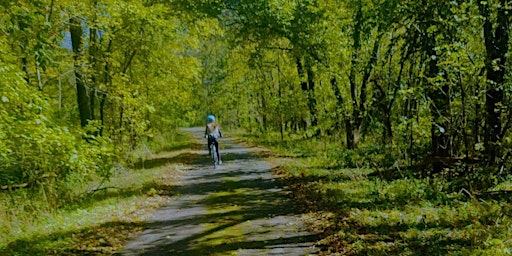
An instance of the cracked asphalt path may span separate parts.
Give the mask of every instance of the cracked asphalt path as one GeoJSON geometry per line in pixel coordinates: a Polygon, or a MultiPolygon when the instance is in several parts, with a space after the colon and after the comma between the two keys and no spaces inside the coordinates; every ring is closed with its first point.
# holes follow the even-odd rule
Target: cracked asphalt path
{"type": "MultiPolygon", "coordinates": [[[[301,218],[300,212],[279,180],[275,179],[271,170],[271,166],[261,159],[262,149],[249,147],[238,144],[228,138],[224,138],[220,140],[223,165],[214,170],[209,160],[206,145],[203,150],[193,151],[194,157],[188,153],[187,160],[192,156],[195,160],[190,169],[185,171],[176,189],[177,194],[171,199],[169,204],[156,211],[146,230],[126,244],[120,255],[287,255],[313,255],[318,252],[313,243],[318,240],[318,235],[307,232],[301,218]]],[[[191,132],[202,142],[203,128],[190,128],[185,130],[191,132]]]]}

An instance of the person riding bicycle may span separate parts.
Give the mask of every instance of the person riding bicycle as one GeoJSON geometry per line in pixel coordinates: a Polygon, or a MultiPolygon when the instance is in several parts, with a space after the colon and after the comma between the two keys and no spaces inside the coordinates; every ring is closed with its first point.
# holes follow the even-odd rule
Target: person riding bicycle
{"type": "Polygon", "coordinates": [[[212,115],[208,115],[207,118],[207,123],[205,133],[205,137],[209,138],[208,139],[208,146],[210,156],[211,154],[211,147],[212,143],[213,143],[216,149],[218,164],[222,164],[221,158],[220,157],[219,144],[217,139],[222,136],[221,129],[220,131],[220,126],[215,121],[215,117],[212,115]]]}

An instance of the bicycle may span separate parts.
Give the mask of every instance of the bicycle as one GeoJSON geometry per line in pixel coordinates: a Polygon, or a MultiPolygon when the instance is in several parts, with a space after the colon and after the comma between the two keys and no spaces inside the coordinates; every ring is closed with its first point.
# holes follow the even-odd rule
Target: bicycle
{"type": "Polygon", "coordinates": [[[216,140],[215,139],[213,136],[209,135],[208,138],[208,143],[210,148],[210,152],[212,159],[214,170],[219,164],[219,162],[217,153],[217,149],[215,145],[216,140]]]}

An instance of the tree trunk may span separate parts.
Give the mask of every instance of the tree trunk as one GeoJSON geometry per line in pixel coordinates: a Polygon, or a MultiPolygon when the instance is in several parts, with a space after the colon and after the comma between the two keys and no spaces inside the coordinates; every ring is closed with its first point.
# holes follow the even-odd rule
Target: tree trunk
{"type": "Polygon", "coordinates": [[[80,20],[77,16],[70,19],[70,32],[72,44],[74,55],[74,66],[76,82],[77,94],[77,101],[79,110],[80,120],[81,127],[85,127],[92,118],[90,104],[90,97],[87,91],[81,68],[80,62],[80,58],[82,54],[82,28],[80,20]]]}
{"type": "MultiPolygon", "coordinates": [[[[304,71],[304,67],[300,58],[296,58],[296,62],[298,74],[301,82],[301,89],[305,94],[307,99],[309,112],[311,119],[311,126],[317,126],[316,107],[316,99],[314,93],[315,82],[314,81],[314,73],[311,66],[306,62],[306,71],[304,71]]],[[[305,131],[307,128],[307,123],[304,117],[301,123],[301,125],[305,131]]]]}
{"type": "Polygon", "coordinates": [[[354,141],[354,148],[357,144],[361,127],[366,110],[367,98],[367,86],[374,66],[377,60],[377,56],[380,44],[380,39],[382,35],[380,32],[380,28],[377,28],[378,35],[374,43],[370,57],[363,70],[363,75],[359,92],[359,95],[357,92],[357,82],[356,75],[358,72],[358,60],[361,47],[361,35],[364,23],[362,11],[362,2],[358,1],[358,8],[355,15],[355,22],[353,30],[352,39],[353,38],[351,67],[349,75],[350,91],[352,102],[352,122],[351,126],[353,134],[349,137],[352,137],[354,141]]]}
{"type": "Polygon", "coordinates": [[[350,119],[346,117],[341,113],[343,110],[344,106],[344,102],[342,94],[338,86],[336,77],[333,76],[330,80],[331,87],[333,91],[336,98],[337,112],[336,114],[338,119],[336,123],[336,129],[341,129],[343,120],[345,123],[346,140],[347,148],[352,149],[355,147],[354,142],[354,134],[352,131],[352,126],[350,122],[350,119]]]}
{"type": "MultiPolygon", "coordinates": [[[[432,156],[435,158],[442,158],[450,156],[451,149],[449,139],[449,131],[450,131],[448,118],[449,114],[449,107],[450,103],[449,98],[449,88],[446,82],[444,84],[440,89],[434,84],[430,84],[427,80],[426,84],[429,85],[428,97],[434,102],[431,105],[430,109],[432,117],[431,132],[431,140],[432,156]]],[[[433,57],[438,55],[435,50],[436,42],[435,35],[427,35],[424,40],[423,48],[429,60],[426,72],[427,78],[434,78],[439,74],[439,70],[437,58],[433,57]]],[[[434,161],[433,170],[435,173],[441,171],[443,167],[442,161],[434,161]]]]}
{"type": "MultiPolygon", "coordinates": [[[[305,74],[301,59],[299,58],[296,59],[297,70],[301,86],[302,91],[307,93],[308,86],[307,81],[305,77],[305,74]]],[[[300,129],[302,129],[306,130],[307,128],[306,121],[304,117],[303,116],[299,122],[300,123],[299,125],[300,129]]]]}
{"type": "Polygon", "coordinates": [[[357,143],[355,134],[358,127],[358,120],[361,113],[358,109],[357,84],[356,78],[358,59],[359,51],[361,47],[361,32],[363,20],[362,19],[362,4],[360,0],[358,3],[358,10],[356,11],[355,20],[352,37],[353,40],[351,66],[349,75],[350,91],[351,98],[352,102],[352,117],[346,120],[347,146],[349,148],[355,148],[357,143]],[[352,142],[349,144],[348,142],[352,142]]]}
{"type": "Polygon", "coordinates": [[[99,131],[99,135],[102,136],[103,136],[103,133],[105,125],[105,115],[104,113],[105,105],[107,97],[107,93],[105,92],[103,92],[100,102],[100,107],[99,112],[100,116],[101,126],[99,131]]]}
{"type": "Polygon", "coordinates": [[[318,119],[316,115],[316,106],[317,104],[315,94],[315,81],[314,72],[311,65],[308,62],[307,69],[307,79],[308,89],[307,87],[308,95],[308,107],[310,112],[311,118],[311,126],[316,127],[318,124],[318,119]]]}
{"type": "Polygon", "coordinates": [[[499,147],[497,144],[501,139],[502,132],[501,114],[502,110],[499,107],[503,101],[504,95],[502,87],[505,80],[505,71],[510,38],[510,29],[511,17],[508,8],[507,0],[500,0],[500,7],[497,7],[496,21],[493,22],[492,17],[493,15],[489,9],[489,4],[479,3],[479,10],[484,19],[483,29],[487,56],[485,66],[487,72],[486,77],[488,82],[485,107],[486,113],[486,118],[484,140],[485,152],[488,162],[494,164],[496,157],[500,155],[499,147]]]}
{"type": "MultiPolygon", "coordinates": [[[[101,92],[100,109],[99,108],[101,125],[100,132],[100,136],[103,136],[103,133],[105,125],[105,113],[104,115],[105,107],[105,106],[107,102],[108,92],[107,87],[111,85],[110,72],[110,68],[108,60],[104,60],[103,77],[103,82],[107,88],[103,89],[101,92]]],[[[112,45],[112,39],[110,39],[109,42],[106,52],[110,52],[112,45]]]]}
{"type": "Polygon", "coordinates": [[[95,111],[95,107],[96,101],[95,103],[96,94],[97,90],[96,83],[98,79],[96,78],[101,71],[98,68],[99,53],[97,45],[97,30],[93,28],[90,29],[89,48],[89,61],[91,68],[93,72],[90,76],[91,83],[89,84],[90,92],[90,98],[91,118],[96,120],[95,111]]]}
{"type": "Polygon", "coordinates": [[[383,119],[384,125],[384,140],[385,142],[389,142],[392,140],[393,136],[392,124],[391,119],[391,114],[390,112],[386,112],[384,115],[384,121],[383,119]]]}
{"type": "Polygon", "coordinates": [[[24,78],[27,83],[30,84],[30,77],[28,67],[28,61],[26,57],[22,57],[24,58],[21,58],[22,64],[22,69],[25,74],[25,77],[24,78]]]}
{"type": "Polygon", "coordinates": [[[260,98],[261,98],[260,102],[261,108],[260,114],[262,118],[262,131],[265,132],[268,130],[267,111],[267,103],[264,92],[264,90],[262,87],[260,94],[260,98]]]}
{"type": "Polygon", "coordinates": [[[351,119],[346,119],[345,122],[346,136],[347,148],[350,149],[354,149],[355,147],[355,142],[356,138],[355,137],[355,133],[353,130],[353,126],[350,120],[351,119]]]}

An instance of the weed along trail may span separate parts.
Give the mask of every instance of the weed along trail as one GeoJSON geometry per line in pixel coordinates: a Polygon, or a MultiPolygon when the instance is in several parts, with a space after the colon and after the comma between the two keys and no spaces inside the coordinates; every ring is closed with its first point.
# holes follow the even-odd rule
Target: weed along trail
{"type": "MultiPolygon", "coordinates": [[[[196,159],[190,169],[183,175],[176,190],[176,194],[167,205],[158,210],[148,224],[148,228],[137,237],[127,243],[119,255],[267,255],[315,255],[317,251],[313,244],[319,237],[306,231],[298,209],[280,182],[274,177],[270,166],[259,157],[264,151],[257,148],[250,148],[236,143],[228,138],[220,140],[223,165],[214,170],[209,158],[206,148],[188,156],[196,159]]],[[[186,130],[201,138],[204,132],[203,128],[190,128],[186,130]]]]}

